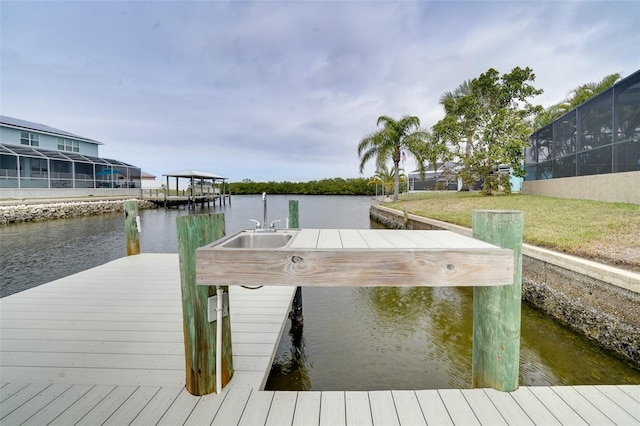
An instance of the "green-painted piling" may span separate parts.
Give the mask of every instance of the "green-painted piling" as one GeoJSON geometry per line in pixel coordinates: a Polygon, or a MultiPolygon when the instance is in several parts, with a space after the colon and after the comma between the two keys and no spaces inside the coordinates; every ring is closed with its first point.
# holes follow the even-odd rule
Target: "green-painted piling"
{"type": "MultiPolygon", "coordinates": [[[[225,234],[224,213],[215,214],[182,216],[177,218],[178,248],[180,267],[182,298],[186,372],[186,390],[194,395],[203,395],[222,391],[216,389],[216,374],[222,374],[222,387],[229,382],[233,374],[230,315],[223,317],[222,332],[222,372],[216,372],[216,322],[208,322],[208,298],[216,295],[215,283],[211,286],[196,286],[196,263],[195,252],[197,248],[222,238],[225,234]]],[[[228,286],[221,286],[224,292],[228,294],[228,286]]]]}
{"type": "Polygon", "coordinates": [[[140,247],[139,234],[137,222],[138,212],[138,204],[137,200],[129,200],[124,202],[125,228],[126,237],[127,255],[136,255],[140,253],[140,247]]]}
{"type": "Polygon", "coordinates": [[[295,229],[299,228],[299,218],[298,201],[296,200],[289,200],[289,227],[295,229]]]}
{"type": "Polygon", "coordinates": [[[518,389],[521,315],[522,259],[523,223],[523,212],[515,211],[473,211],[473,237],[514,251],[514,281],[512,285],[491,287],[473,287],[473,344],[472,367],[472,387],[477,388],[489,387],[502,391],[513,391],[518,389]]]}
{"type": "Polygon", "coordinates": [[[408,209],[405,205],[404,210],[403,221],[403,225],[405,230],[408,229],[408,209]]]}

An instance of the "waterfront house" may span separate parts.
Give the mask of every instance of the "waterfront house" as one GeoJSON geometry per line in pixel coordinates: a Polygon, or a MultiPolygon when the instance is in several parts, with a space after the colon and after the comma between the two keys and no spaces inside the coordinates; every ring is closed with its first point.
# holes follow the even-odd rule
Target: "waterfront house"
{"type": "Polygon", "coordinates": [[[0,115],[0,198],[64,197],[98,195],[137,195],[141,186],[141,169],[122,161],[99,157],[99,147],[101,142],[42,124],[0,115]]]}

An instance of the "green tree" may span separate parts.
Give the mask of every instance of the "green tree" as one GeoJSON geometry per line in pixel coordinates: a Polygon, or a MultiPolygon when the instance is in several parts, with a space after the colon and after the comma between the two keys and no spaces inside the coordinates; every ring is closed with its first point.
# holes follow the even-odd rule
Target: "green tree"
{"type": "MultiPolygon", "coordinates": [[[[466,80],[452,91],[446,91],[441,97],[439,102],[444,107],[446,116],[456,117],[456,109],[460,108],[460,104],[463,98],[472,94],[471,80],[466,80]]],[[[457,156],[458,150],[464,147],[464,152],[467,157],[471,157],[473,150],[473,143],[475,131],[477,126],[474,120],[466,120],[465,117],[457,117],[462,120],[459,123],[460,129],[466,133],[465,142],[458,144],[454,144],[449,150],[457,156]]],[[[447,143],[448,137],[441,138],[445,135],[439,134],[442,143],[447,143]]],[[[473,187],[473,182],[463,182],[468,187],[473,187]]],[[[434,172],[437,172],[437,164],[434,160],[433,164],[434,172]]],[[[452,160],[452,154],[444,160],[452,160]]]]}
{"type": "MultiPolygon", "coordinates": [[[[461,99],[472,94],[471,87],[471,80],[466,80],[452,91],[446,91],[440,98],[440,105],[442,105],[446,114],[451,113],[455,115],[456,113],[456,109],[462,101],[461,99]]],[[[462,124],[466,127],[466,141],[473,141],[473,136],[476,130],[475,122],[471,121],[467,121],[462,124]]],[[[467,155],[470,155],[473,150],[473,143],[465,143],[465,151],[467,155]]]]}
{"type": "Polygon", "coordinates": [[[359,169],[361,174],[367,161],[375,158],[377,171],[386,166],[386,162],[391,159],[395,172],[393,201],[398,200],[400,176],[399,171],[399,165],[403,150],[411,153],[418,161],[418,168],[423,176],[425,172],[423,161],[427,154],[429,133],[420,127],[419,117],[405,115],[399,121],[385,115],[378,117],[377,126],[384,125],[381,129],[364,137],[358,144],[358,154],[361,160],[359,169]]]}
{"type": "Polygon", "coordinates": [[[449,143],[453,148],[454,153],[460,160],[461,170],[459,174],[467,186],[479,179],[484,179],[482,192],[488,195],[502,187],[506,192],[510,192],[510,183],[508,175],[496,173],[499,165],[511,166],[516,176],[524,176],[524,171],[521,166],[523,152],[531,132],[530,118],[541,110],[541,107],[532,105],[528,99],[543,92],[531,84],[535,79],[533,72],[529,67],[524,69],[516,67],[509,73],[501,75],[493,67],[470,82],[467,93],[454,97],[443,96],[446,116],[433,127],[434,137],[440,143],[449,143]]]}

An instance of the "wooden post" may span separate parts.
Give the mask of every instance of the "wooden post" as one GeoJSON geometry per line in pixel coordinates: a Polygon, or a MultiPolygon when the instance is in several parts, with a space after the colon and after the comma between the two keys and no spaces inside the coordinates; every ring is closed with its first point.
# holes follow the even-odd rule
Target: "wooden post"
{"type": "MultiPolygon", "coordinates": [[[[292,338],[292,343],[295,349],[294,354],[300,354],[301,350],[302,335],[303,329],[302,298],[301,287],[297,287],[292,303],[292,309],[289,314],[289,317],[291,321],[291,327],[290,334],[292,338]]],[[[299,228],[299,207],[298,200],[289,200],[289,228],[295,229],[299,228]]]]}
{"type": "MultiPolygon", "coordinates": [[[[216,286],[197,286],[195,280],[195,249],[224,237],[225,231],[224,213],[216,214],[182,216],[177,218],[178,248],[180,264],[186,372],[186,390],[194,395],[203,395],[222,391],[216,388],[216,374],[221,374],[223,387],[229,382],[233,374],[230,315],[223,317],[222,332],[222,372],[216,372],[216,322],[208,322],[208,298],[216,295],[216,286]]],[[[223,291],[228,293],[228,286],[222,286],[223,291]]]]}
{"type": "Polygon", "coordinates": [[[405,230],[408,229],[408,209],[405,205],[404,210],[404,219],[403,217],[404,228],[405,230]]]}
{"type": "Polygon", "coordinates": [[[166,179],[167,184],[164,193],[164,207],[165,209],[168,208],[168,204],[169,188],[169,176],[167,176],[166,179]]]}
{"type": "Polygon", "coordinates": [[[473,287],[473,343],[472,366],[472,387],[477,388],[489,387],[502,391],[510,392],[518,389],[521,315],[522,256],[523,224],[523,212],[515,211],[473,211],[473,237],[514,251],[514,276],[513,285],[489,287],[473,287]]]}
{"type": "Polygon", "coordinates": [[[127,252],[127,256],[140,254],[140,248],[139,233],[137,225],[138,209],[138,205],[137,200],[129,200],[124,202],[125,228],[127,252]]]}
{"type": "Polygon", "coordinates": [[[299,214],[298,201],[296,200],[289,200],[289,227],[295,229],[299,228],[299,214]]]}

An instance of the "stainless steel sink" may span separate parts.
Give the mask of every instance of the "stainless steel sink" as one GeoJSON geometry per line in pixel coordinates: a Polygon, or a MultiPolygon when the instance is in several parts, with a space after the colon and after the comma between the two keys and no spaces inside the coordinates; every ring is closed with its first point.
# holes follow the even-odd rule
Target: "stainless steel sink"
{"type": "Polygon", "coordinates": [[[286,246],[289,242],[297,233],[297,231],[287,230],[279,230],[263,232],[257,232],[253,230],[246,230],[238,233],[213,247],[220,249],[265,249],[280,248],[286,246]]]}

